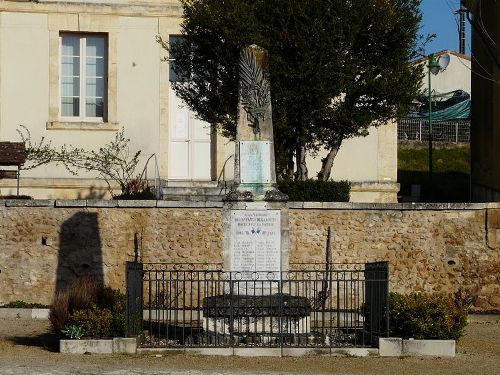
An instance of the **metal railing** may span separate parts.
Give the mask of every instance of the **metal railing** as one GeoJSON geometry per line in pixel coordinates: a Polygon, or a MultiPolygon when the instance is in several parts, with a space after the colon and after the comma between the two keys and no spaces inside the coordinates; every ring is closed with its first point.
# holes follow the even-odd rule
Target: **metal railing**
{"type": "Polygon", "coordinates": [[[226,179],[226,166],[229,160],[234,157],[234,154],[231,154],[225,161],[222,168],[217,180],[217,186],[220,186],[220,190],[219,194],[220,196],[224,190],[224,194],[226,194],[228,189],[228,183],[226,179]]]}
{"type": "Polygon", "coordinates": [[[155,195],[157,200],[161,200],[163,197],[163,188],[160,176],[159,168],[156,154],[154,152],[147,160],[139,179],[143,180],[144,179],[149,185],[148,174],[148,166],[149,162],[153,157],[154,159],[154,172],[155,170],[154,187],[155,195]]]}
{"type": "Polygon", "coordinates": [[[140,263],[128,262],[127,267],[127,334],[132,335],[144,334],[143,347],[359,347],[371,346],[377,336],[388,336],[388,263],[291,265],[290,270],[282,272],[254,272],[250,274],[223,271],[219,265],[166,264],[140,263]]]}
{"type": "MultiPolygon", "coordinates": [[[[432,133],[434,142],[466,143],[470,142],[470,121],[466,120],[459,120],[455,121],[433,121],[432,124],[433,131],[432,133]]],[[[399,119],[397,129],[398,141],[428,141],[429,135],[429,128],[427,120],[407,119],[399,119]]]]}

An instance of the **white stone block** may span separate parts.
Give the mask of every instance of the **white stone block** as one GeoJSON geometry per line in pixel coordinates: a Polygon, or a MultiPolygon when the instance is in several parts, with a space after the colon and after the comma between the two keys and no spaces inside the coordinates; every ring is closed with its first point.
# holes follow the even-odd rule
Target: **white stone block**
{"type": "Polygon", "coordinates": [[[113,338],[112,343],[112,349],[113,353],[124,354],[135,354],[137,351],[137,339],[135,338],[128,338],[116,337],[118,338],[113,338]]]}
{"type": "Polygon", "coordinates": [[[455,340],[403,340],[403,355],[416,356],[425,356],[448,357],[455,357],[455,340]]]}
{"type": "Polygon", "coordinates": [[[402,338],[379,338],[379,355],[383,357],[402,356],[402,338]]]}
{"type": "Polygon", "coordinates": [[[79,354],[89,353],[96,354],[109,354],[113,353],[113,340],[109,339],[105,340],[98,340],[87,339],[83,340],[60,340],[60,353],[79,354]]]}

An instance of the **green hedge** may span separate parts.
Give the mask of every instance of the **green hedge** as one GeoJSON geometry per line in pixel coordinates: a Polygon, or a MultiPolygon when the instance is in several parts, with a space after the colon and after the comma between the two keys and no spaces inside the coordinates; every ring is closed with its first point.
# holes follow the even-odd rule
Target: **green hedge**
{"type": "Polygon", "coordinates": [[[412,293],[407,295],[396,293],[390,293],[390,321],[391,335],[398,337],[420,339],[450,339],[457,340],[463,336],[465,328],[467,324],[467,313],[468,307],[461,303],[460,299],[444,294],[432,294],[412,293]]]}
{"type": "Polygon", "coordinates": [[[309,179],[309,180],[304,181],[282,180],[278,181],[278,187],[280,191],[288,195],[290,201],[323,202],[349,202],[351,184],[347,181],[325,181],[309,179]]]}

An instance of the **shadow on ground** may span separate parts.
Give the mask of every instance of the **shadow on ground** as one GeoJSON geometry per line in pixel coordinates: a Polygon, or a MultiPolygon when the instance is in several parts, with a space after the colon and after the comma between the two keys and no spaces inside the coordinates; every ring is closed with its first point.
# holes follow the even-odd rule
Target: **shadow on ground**
{"type": "Polygon", "coordinates": [[[8,340],[13,343],[19,345],[34,347],[38,347],[51,352],[59,352],[59,337],[56,333],[50,332],[45,333],[34,336],[19,336],[9,337],[8,340]]]}

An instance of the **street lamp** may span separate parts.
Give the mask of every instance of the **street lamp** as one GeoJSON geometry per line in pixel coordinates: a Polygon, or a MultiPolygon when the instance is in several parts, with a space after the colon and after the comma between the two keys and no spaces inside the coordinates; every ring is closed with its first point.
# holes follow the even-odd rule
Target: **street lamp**
{"type": "Polygon", "coordinates": [[[431,73],[436,76],[439,72],[441,67],[436,59],[432,53],[428,57],[428,96],[429,104],[428,119],[429,133],[428,137],[429,143],[429,193],[430,201],[434,200],[433,199],[433,182],[432,159],[432,99],[431,94],[432,90],[431,85],[431,73]]]}

